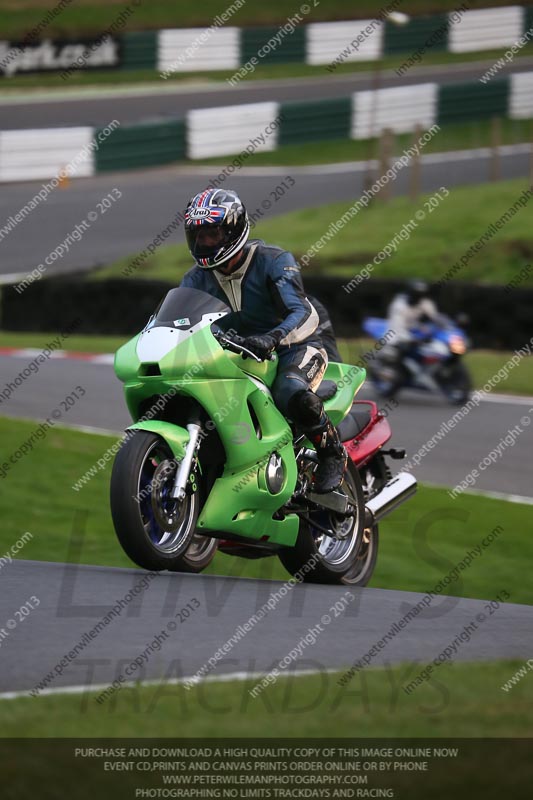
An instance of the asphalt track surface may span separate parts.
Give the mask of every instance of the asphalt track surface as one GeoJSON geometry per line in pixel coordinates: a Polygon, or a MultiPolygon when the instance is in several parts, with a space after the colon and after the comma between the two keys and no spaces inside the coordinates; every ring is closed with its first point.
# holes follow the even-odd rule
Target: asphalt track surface
{"type": "MultiPolygon", "coordinates": [[[[324,64],[324,74],[315,77],[243,82],[234,87],[224,82],[195,81],[173,86],[162,80],[160,84],[147,84],[142,89],[119,87],[106,95],[105,87],[92,91],[78,88],[68,91],[68,82],[54,100],[54,92],[40,92],[35,99],[26,94],[13,101],[9,93],[0,94],[0,130],[84,125],[91,126],[104,126],[116,118],[122,125],[148,119],[159,121],[184,116],[188,110],[269,101],[287,102],[308,99],[317,100],[348,96],[353,92],[375,88],[377,79],[370,66],[368,71],[339,76],[327,72],[324,64]]],[[[380,88],[418,84],[430,81],[449,84],[477,80],[495,62],[487,60],[468,64],[440,65],[412,68],[400,78],[391,70],[382,71],[379,80],[380,88]]],[[[500,71],[498,77],[515,72],[529,71],[533,66],[533,58],[528,57],[517,60],[500,71]]]]}
{"type": "MultiPolygon", "coordinates": [[[[210,183],[231,160],[221,160],[220,167],[172,166],[143,171],[104,174],[91,178],[73,180],[68,188],[55,190],[1,240],[0,281],[18,281],[48,259],[50,263],[43,274],[50,276],[106,265],[119,258],[138,254],[174,221],[191,196],[210,183]],[[58,260],[48,257],[87,217],[90,212],[97,215],[78,241],[72,241],[67,252],[58,260]],[[116,188],[123,194],[104,214],[100,214],[98,203],[116,188]]],[[[346,210],[361,196],[365,185],[366,163],[355,163],[307,167],[243,168],[232,173],[221,185],[234,189],[241,195],[250,213],[260,212],[262,220],[291,211],[336,202],[346,202],[346,210]],[[296,183],[276,202],[272,194],[288,174],[296,183]]],[[[487,149],[423,156],[422,190],[428,192],[444,186],[453,187],[480,183],[487,180],[490,168],[490,154],[487,149]]],[[[44,182],[3,185],[0,195],[0,228],[39,192],[44,182]]],[[[501,178],[524,178],[528,174],[531,152],[529,144],[501,148],[501,178]]],[[[392,195],[407,194],[411,170],[407,166],[399,172],[391,187],[392,195]]],[[[162,243],[169,244],[184,241],[181,226],[162,243]]],[[[355,248],[358,227],[356,216],[352,222],[355,248]]],[[[316,232],[319,239],[326,230],[316,232]]],[[[445,202],[453,202],[453,196],[445,202]]]]}
{"type": "MultiPolygon", "coordinates": [[[[144,575],[136,570],[16,560],[1,571],[0,618],[8,621],[32,593],[41,604],[2,640],[1,653],[0,692],[29,691],[51,671],[57,673],[48,688],[109,684],[160,635],[161,649],[153,653],[147,665],[126,680],[191,677],[280,587],[282,583],[229,577],[160,574],[92,640],[63,671],[55,665],[101,620],[115,603],[137,585],[144,575]],[[176,616],[195,597],[201,606],[182,624],[176,616]]],[[[317,637],[314,645],[305,647],[291,668],[319,671],[349,666],[364,654],[424,596],[416,593],[375,589],[353,590],[355,599],[337,619],[330,608],[344,591],[343,587],[297,586],[235,645],[213,674],[270,672],[314,626],[317,637]]],[[[474,621],[471,640],[459,646],[455,659],[470,661],[530,657],[533,643],[530,607],[505,603],[491,615],[483,600],[436,597],[430,607],[419,614],[372,659],[371,666],[414,661],[401,677],[407,684],[474,621]]],[[[361,676],[354,676],[350,690],[361,692],[361,676]]],[[[450,668],[442,665],[434,675],[444,672],[450,668]]],[[[441,699],[441,691],[435,689],[435,700],[441,699]]],[[[419,706],[415,692],[413,702],[419,706]]]]}

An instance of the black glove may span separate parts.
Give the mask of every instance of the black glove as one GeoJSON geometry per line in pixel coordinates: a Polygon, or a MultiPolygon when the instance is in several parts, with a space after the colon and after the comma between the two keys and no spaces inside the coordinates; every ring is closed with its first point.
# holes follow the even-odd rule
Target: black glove
{"type": "MultiPolygon", "coordinates": [[[[281,332],[275,330],[266,334],[247,337],[244,339],[243,346],[255,354],[259,358],[262,360],[266,360],[271,353],[277,348],[282,337],[281,332]]],[[[243,358],[246,358],[246,354],[243,352],[243,358]]]]}

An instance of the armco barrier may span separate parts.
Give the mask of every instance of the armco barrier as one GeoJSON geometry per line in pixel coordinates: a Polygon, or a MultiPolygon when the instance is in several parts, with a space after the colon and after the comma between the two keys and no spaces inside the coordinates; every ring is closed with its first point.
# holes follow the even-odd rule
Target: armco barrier
{"type": "Polygon", "coordinates": [[[122,125],[110,134],[100,145],[95,155],[95,172],[101,172],[146,167],[179,161],[184,159],[186,154],[186,127],[183,119],[170,122],[158,123],[147,123],[132,125],[122,125]]]}
{"type": "MultiPolygon", "coordinates": [[[[166,75],[176,72],[187,73],[218,70],[237,70],[255,57],[260,64],[298,62],[313,65],[329,65],[332,72],[340,63],[374,61],[390,55],[415,53],[423,47],[432,52],[443,51],[463,53],[510,47],[533,25],[533,11],[531,6],[509,6],[468,11],[468,1],[457,1],[457,13],[414,16],[401,27],[386,19],[360,19],[329,22],[312,22],[312,7],[308,17],[298,13],[295,6],[291,27],[238,28],[229,24],[211,25],[204,28],[169,29],[154,31],[125,33],[115,37],[119,46],[116,67],[123,70],[138,69],[158,70],[166,75]]],[[[0,45],[0,75],[19,74],[30,70],[31,56],[7,60],[8,68],[4,67],[4,57],[12,48],[15,42],[3,41],[0,45]]],[[[52,68],[49,59],[38,60],[44,72],[52,68]]],[[[37,51],[42,43],[38,41],[27,46],[27,51],[37,51]]],[[[47,40],[47,47],[60,47],[62,42],[47,40]]],[[[73,46],[80,46],[84,43],[79,39],[73,46]]],[[[68,63],[56,68],[64,70],[68,63]]],[[[396,10],[402,10],[400,1],[396,10]]],[[[84,68],[91,67],[88,61],[84,68]]]]}
{"type": "Polygon", "coordinates": [[[157,65],[158,41],[158,35],[156,31],[150,31],[146,32],[134,32],[125,34],[123,38],[122,55],[122,68],[126,70],[155,70],[157,65]]]}
{"type": "Polygon", "coordinates": [[[306,54],[306,26],[299,26],[290,34],[276,40],[279,28],[270,27],[242,29],[240,61],[243,66],[254,58],[259,58],[258,54],[261,52],[260,60],[262,64],[281,63],[289,63],[293,62],[304,63],[306,54]]]}
{"type": "Polygon", "coordinates": [[[461,84],[454,86],[444,86],[440,87],[438,110],[438,124],[463,122],[468,120],[488,118],[496,116],[511,116],[509,107],[510,97],[510,85],[508,77],[492,81],[488,84],[482,84],[478,81],[461,84]]]}
{"type": "Polygon", "coordinates": [[[448,17],[445,13],[431,16],[415,17],[402,26],[387,24],[385,28],[385,34],[384,51],[386,55],[410,53],[424,47],[425,43],[434,35],[436,31],[443,30],[443,34],[437,38],[430,48],[434,52],[446,51],[448,46],[448,36],[449,30],[448,17]]]}
{"type": "Polygon", "coordinates": [[[306,63],[313,65],[330,64],[346,50],[345,62],[361,62],[379,60],[384,54],[384,33],[385,23],[369,19],[349,22],[332,22],[309,24],[307,28],[307,42],[306,63]],[[354,41],[354,48],[349,46],[354,41]]]}
{"type": "Polygon", "coordinates": [[[460,21],[450,27],[448,43],[448,50],[453,53],[460,53],[499,48],[505,48],[518,40],[527,29],[525,24],[526,20],[525,8],[520,6],[508,6],[510,7],[493,8],[467,11],[462,17],[460,21]]]}
{"type": "Polygon", "coordinates": [[[189,158],[197,159],[220,155],[233,155],[239,153],[249,145],[253,145],[255,152],[276,150],[280,121],[276,124],[280,111],[280,105],[275,102],[264,102],[216,108],[192,110],[187,113],[187,154],[189,158]]]}
{"type": "Polygon", "coordinates": [[[319,141],[331,139],[345,139],[350,137],[352,110],[352,103],[350,98],[338,98],[329,100],[282,103],[281,109],[282,118],[278,145],[295,144],[311,141],[319,141]]]}
{"type": "MultiPolygon", "coordinates": [[[[93,280],[69,278],[44,279],[29,286],[21,295],[13,287],[3,286],[1,300],[1,325],[4,330],[25,331],[60,330],[64,322],[64,308],[74,308],[82,321],[79,334],[121,335],[132,336],[142,328],[164,295],[174,284],[131,277],[126,279],[93,280]]],[[[506,292],[501,287],[466,284],[458,281],[446,283],[436,294],[440,308],[451,315],[464,311],[470,315],[469,333],[476,347],[513,350],[520,347],[531,338],[531,310],[533,303],[533,289],[506,292]]],[[[337,335],[344,337],[362,336],[361,322],[365,316],[384,316],[392,297],[404,288],[404,282],[391,280],[369,280],[359,285],[355,291],[347,294],[343,289],[344,280],[338,279],[303,275],[306,290],[324,302],[330,312],[337,335]]]]}
{"type": "Polygon", "coordinates": [[[223,27],[210,32],[204,44],[200,38],[205,34],[202,29],[165,30],[159,31],[158,46],[158,68],[160,72],[186,72],[236,69],[240,64],[240,32],[238,28],[232,27],[223,27]]]}
{"type": "Polygon", "coordinates": [[[434,83],[426,83],[417,85],[358,92],[353,95],[353,119],[351,133],[352,139],[364,139],[374,137],[386,128],[398,133],[411,132],[418,124],[424,129],[429,129],[437,120],[440,98],[438,85],[434,83]]]}
{"type": "MultiPolygon", "coordinates": [[[[75,159],[90,143],[93,137],[93,129],[88,127],[78,127],[74,128],[61,128],[0,131],[0,182],[43,179],[56,176],[64,166],[75,159]]],[[[95,168],[92,154],[77,165],[76,176],[85,177],[94,174],[95,168]]]]}
{"type": "Polygon", "coordinates": [[[510,76],[510,84],[509,117],[513,119],[527,119],[533,117],[533,72],[531,73],[515,73],[510,76]]]}
{"type": "MultiPolygon", "coordinates": [[[[268,102],[188,111],[185,120],[149,122],[120,126],[99,144],[98,149],[75,173],[75,178],[105,171],[138,168],[181,161],[219,156],[225,159],[246,152],[272,151],[283,145],[344,138],[363,139],[378,135],[385,127],[399,133],[412,131],[418,126],[428,130],[437,122],[441,125],[475,119],[489,119],[495,116],[523,119],[533,118],[533,71],[494,79],[488,84],[473,82],[438,86],[434,83],[357,92],[350,97],[285,103],[268,102]]],[[[88,128],[67,128],[0,132],[0,182],[55,177],[99,131],[88,128]]]]}

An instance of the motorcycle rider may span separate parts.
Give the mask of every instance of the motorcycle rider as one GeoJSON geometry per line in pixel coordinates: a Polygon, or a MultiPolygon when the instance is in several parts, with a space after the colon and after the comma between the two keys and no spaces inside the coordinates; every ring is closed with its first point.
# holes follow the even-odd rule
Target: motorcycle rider
{"type": "Polygon", "coordinates": [[[406,286],[406,290],[395,297],[388,308],[388,329],[392,332],[392,336],[388,343],[391,349],[387,355],[391,354],[393,360],[400,364],[415,342],[415,338],[412,333],[412,329],[417,327],[420,323],[430,320],[437,324],[442,324],[444,320],[430,296],[428,284],[422,280],[410,280],[406,286]]]}
{"type": "Polygon", "coordinates": [[[325,412],[322,401],[315,393],[326,369],[328,358],[317,332],[320,317],[305,295],[299,267],[292,254],[262,241],[249,239],[250,225],[245,207],[235,192],[221,189],[207,189],[190,199],[185,212],[185,230],[188,246],[195,263],[182,279],[181,286],[199,289],[216,297],[229,305],[233,312],[219,322],[224,329],[234,328],[244,339],[243,345],[261,359],[265,359],[275,350],[279,356],[277,376],[272,387],[272,394],[277,407],[315,446],[319,462],[315,475],[313,489],[318,493],[327,493],[337,488],[342,482],[347,462],[347,456],[336,429],[325,412]]]}
{"type": "Polygon", "coordinates": [[[319,324],[316,333],[320,340],[328,356],[328,361],[342,363],[343,360],[338,350],[334,329],[328,312],[324,305],[314,296],[308,294],[307,297],[316,310],[319,318],[319,324]]]}

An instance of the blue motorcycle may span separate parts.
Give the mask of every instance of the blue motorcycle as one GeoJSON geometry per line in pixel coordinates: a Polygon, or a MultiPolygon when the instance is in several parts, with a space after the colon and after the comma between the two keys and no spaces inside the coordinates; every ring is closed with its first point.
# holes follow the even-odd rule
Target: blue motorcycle
{"type": "MultiPolygon", "coordinates": [[[[428,321],[411,330],[412,341],[403,347],[400,358],[397,347],[387,346],[367,360],[367,371],[380,396],[390,398],[403,388],[442,393],[450,403],[460,405],[467,402],[472,386],[471,379],[462,359],[470,344],[464,331],[451,319],[443,318],[443,325],[438,325],[428,321]]],[[[389,330],[388,321],[382,318],[370,317],[363,321],[363,331],[376,340],[383,340],[389,330]]]]}

